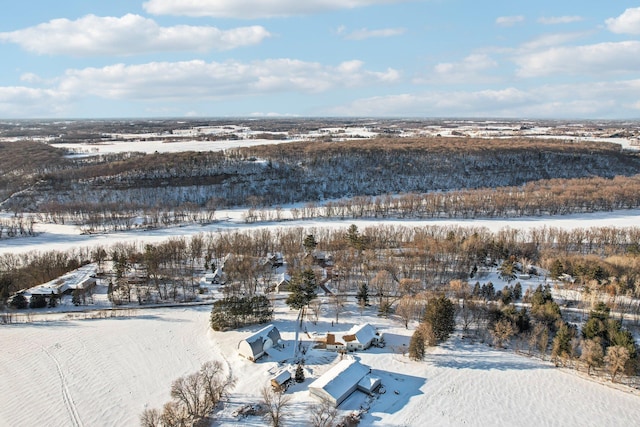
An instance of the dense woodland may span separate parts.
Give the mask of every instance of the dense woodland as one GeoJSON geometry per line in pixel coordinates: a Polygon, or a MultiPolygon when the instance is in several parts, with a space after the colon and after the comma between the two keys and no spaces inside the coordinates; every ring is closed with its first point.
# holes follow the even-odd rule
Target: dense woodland
{"type": "MultiPolygon", "coordinates": [[[[88,231],[98,228],[95,224],[113,222],[122,228],[130,227],[132,216],[143,214],[153,227],[163,224],[153,216],[172,215],[173,211],[186,212],[186,217],[206,218],[202,211],[237,206],[265,207],[293,203],[317,203],[334,199],[375,198],[379,206],[377,214],[370,208],[361,215],[455,216],[518,215],[613,209],[637,206],[636,175],[640,169],[640,159],[636,154],[622,151],[616,144],[517,139],[417,138],[381,137],[369,140],[335,142],[311,141],[236,149],[223,152],[196,152],[143,154],[137,153],[71,158],[43,143],[30,143],[33,149],[41,148],[42,154],[21,153],[20,142],[3,144],[0,148],[0,170],[6,181],[0,188],[3,208],[19,212],[40,212],[44,220],[67,221],[90,225],[88,231]],[[427,194],[419,204],[404,198],[405,203],[395,207],[383,198],[385,194],[427,194]],[[456,192],[450,200],[435,193],[443,191],[456,192]],[[34,162],[29,159],[44,157],[48,160],[34,162]]],[[[173,222],[186,220],[174,217],[173,222]]]]}

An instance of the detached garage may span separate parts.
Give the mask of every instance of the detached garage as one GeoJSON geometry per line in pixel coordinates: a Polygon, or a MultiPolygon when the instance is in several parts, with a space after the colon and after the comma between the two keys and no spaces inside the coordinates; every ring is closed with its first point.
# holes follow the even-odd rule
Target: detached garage
{"type": "Polygon", "coordinates": [[[264,355],[267,350],[275,346],[280,345],[281,337],[277,328],[273,325],[269,325],[247,338],[239,342],[238,346],[238,350],[241,356],[245,357],[250,360],[255,362],[259,358],[264,355]]]}

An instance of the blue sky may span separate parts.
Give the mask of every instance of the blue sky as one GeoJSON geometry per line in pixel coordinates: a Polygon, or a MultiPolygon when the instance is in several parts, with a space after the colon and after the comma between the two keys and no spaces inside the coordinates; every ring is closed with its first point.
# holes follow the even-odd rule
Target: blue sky
{"type": "Polygon", "coordinates": [[[288,116],[530,118],[585,119],[640,119],[640,2],[625,1],[502,1],[480,2],[469,0],[132,0],[23,0],[7,2],[0,17],[0,118],[213,117],[284,117],[288,116]]]}

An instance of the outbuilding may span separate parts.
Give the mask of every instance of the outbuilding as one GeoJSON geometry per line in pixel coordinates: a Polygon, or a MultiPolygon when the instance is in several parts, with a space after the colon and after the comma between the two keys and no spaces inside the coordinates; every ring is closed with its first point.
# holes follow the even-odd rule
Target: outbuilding
{"type": "Polygon", "coordinates": [[[281,345],[281,336],[276,326],[270,325],[243,340],[238,343],[238,351],[240,355],[254,362],[266,353],[266,351],[273,347],[281,345]]]}
{"type": "Polygon", "coordinates": [[[324,374],[309,385],[309,391],[310,395],[318,399],[328,401],[337,407],[354,392],[357,390],[370,394],[380,385],[380,379],[371,377],[369,367],[362,364],[358,361],[354,359],[344,359],[339,362],[324,374]]]}

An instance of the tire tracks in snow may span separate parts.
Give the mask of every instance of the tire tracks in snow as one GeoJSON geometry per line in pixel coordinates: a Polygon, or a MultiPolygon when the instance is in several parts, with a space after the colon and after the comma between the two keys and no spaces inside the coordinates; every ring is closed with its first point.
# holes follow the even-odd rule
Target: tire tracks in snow
{"type": "Polygon", "coordinates": [[[62,393],[63,400],[71,419],[73,426],[79,427],[83,426],[81,419],[78,412],[67,385],[66,379],[60,364],[53,354],[48,351],[43,345],[41,347],[44,353],[55,363],[57,372],[59,378],[61,383],[62,393]]]}

